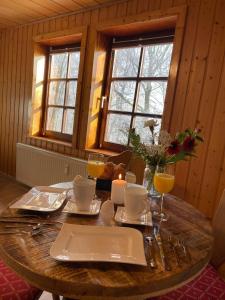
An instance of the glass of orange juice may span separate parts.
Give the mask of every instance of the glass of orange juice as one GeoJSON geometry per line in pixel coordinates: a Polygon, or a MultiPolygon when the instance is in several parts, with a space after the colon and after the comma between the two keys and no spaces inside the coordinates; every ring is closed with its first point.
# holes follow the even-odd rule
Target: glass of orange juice
{"type": "Polygon", "coordinates": [[[94,179],[97,179],[104,171],[105,164],[104,161],[104,155],[99,153],[91,153],[90,155],[89,153],[87,167],[88,176],[94,179]]]}
{"type": "Polygon", "coordinates": [[[166,166],[162,171],[162,168],[157,167],[154,177],[153,181],[155,189],[161,194],[161,198],[160,211],[158,212],[154,212],[154,215],[160,218],[161,221],[166,221],[168,220],[168,216],[163,211],[164,195],[167,193],[168,193],[173,189],[175,180],[174,171],[172,167],[166,166]]]}

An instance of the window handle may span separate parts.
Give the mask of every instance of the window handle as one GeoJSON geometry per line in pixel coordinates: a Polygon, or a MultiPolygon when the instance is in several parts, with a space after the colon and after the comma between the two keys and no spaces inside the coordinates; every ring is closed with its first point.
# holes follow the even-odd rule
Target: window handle
{"type": "Polygon", "coordinates": [[[101,99],[101,109],[103,109],[105,102],[106,100],[107,102],[107,96],[102,96],[101,99]]]}
{"type": "Polygon", "coordinates": [[[107,101],[107,96],[102,96],[100,97],[96,100],[100,101],[100,108],[103,109],[105,101],[107,101]]]}

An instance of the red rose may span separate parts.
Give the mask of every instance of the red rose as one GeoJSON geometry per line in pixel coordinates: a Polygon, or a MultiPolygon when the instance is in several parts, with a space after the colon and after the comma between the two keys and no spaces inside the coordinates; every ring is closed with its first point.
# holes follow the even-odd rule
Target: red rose
{"type": "Polygon", "coordinates": [[[183,150],[186,152],[192,152],[195,146],[195,139],[190,136],[189,136],[187,137],[186,137],[183,143],[183,150]]]}
{"type": "Polygon", "coordinates": [[[172,155],[176,154],[180,152],[180,145],[178,141],[179,140],[174,140],[174,142],[173,140],[167,150],[167,152],[171,155],[172,155]]]}

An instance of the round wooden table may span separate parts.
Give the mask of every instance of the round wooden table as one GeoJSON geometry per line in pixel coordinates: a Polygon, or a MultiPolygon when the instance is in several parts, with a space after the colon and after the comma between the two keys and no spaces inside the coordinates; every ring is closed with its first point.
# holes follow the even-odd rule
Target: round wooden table
{"type": "MultiPolygon", "coordinates": [[[[161,232],[165,253],[172,267],[172,271],[164,271],[161,263],[156,244],[155,246],[156,258],[158,267],[152,270],[150,266],[145,267],[132,265],[112,263],[93,263],[87,262],[81,263],[59,262],[50,257],[49,252],[51,246],[60,230],[60,226],[49,226],[45,228],[43,234],[33,237],[26,235],[0,235],[0,256],[9,266],[25,279],[33,285],[39,288],[65,297],[79,299],[145,299],[155,296],[164,294],[178,287],[191,280],[201,272],[209,262],[212,252],[213,241],[211,225],[205,216],[187,203],[173,196],[167,195],[165,202],[165,210],[170,215],[169,220],[161,225],[161,232]],[[174,239],[184,241],[191,257],[182,257],[183,253],[180,253],[181,260],[179,266],[170,248],[170,244],[167,241],[169,235],[172,235],[174,239]]],[[[69,223],[88,225],[105,225],[100,216],[94,217],[87,217],[57,212],[51,219],[58,220],[69,223]]],[[[9,209],[2,214],[7,215],[22,215],[17,211],[13,211],[9,209]]],[[[99,194],[103,201],[107,199],[108,193],[100,192],[99,194]]],[[[59,187],[71,187],[71,182],[57,185],[59,187]]],[[[0,231],[4,230],[4,223],[0,223],[0,231]]],[[[149,229],[139,226],[138,229],[144,231],[149,229]]]]}

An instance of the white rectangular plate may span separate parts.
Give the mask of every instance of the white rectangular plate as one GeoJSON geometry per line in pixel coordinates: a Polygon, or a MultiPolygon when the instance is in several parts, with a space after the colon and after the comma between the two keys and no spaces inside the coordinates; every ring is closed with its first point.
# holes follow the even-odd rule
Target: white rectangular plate
{"type": "Polygon", "coordinates": [[[50,187],[38,186],[40,187],[34,187],[19,200],[12,205],[11,204],[10,208],[17,209],[30,210],[35,211],[50,212],[54,211],[60,208],[66,198],[66,191],[65,189],[50,187]]]}
{"type": "Polygon", "coordinates": [[[78,210],[78,209],[75,202],[68,201],[66,205],[63,210],[63,212],[66,212],[71,214],[88,215],[98,215],[100,210],[101,205],[101,201],[97,200],[92,200],[90,207],[90,209],[86,211],[82,210],[78,210]]]}
{"type": "Polygon", "coordinates": [[[67,224],[65,223],[50,250],[50,256],[59,261],[82,261],[111,262],[135,264],[145,266],[147,265],[144,251],[143,238],[142,234],[138,230],[131,228],[116,227],[94,226],[67,224]]]}
{"type": "Polygon", "coordinates": [[[138,219],[137,220],[131,219],[127,216],[125,209],[125,207],[118,207],[115,216],[115,221],[121,223],[137,225],[152,226],[152,216],[151,212],[146,213],[144,214],[138,219]]]}

